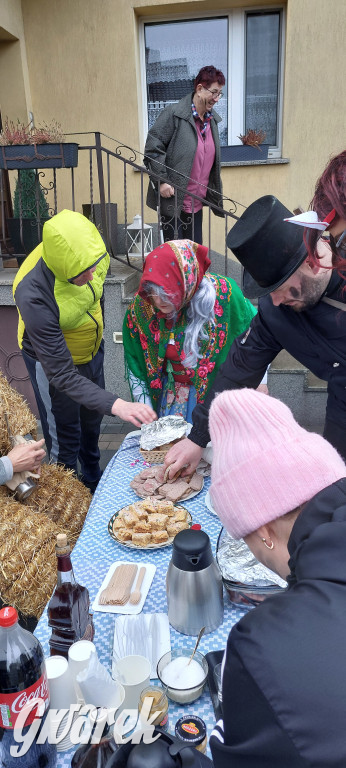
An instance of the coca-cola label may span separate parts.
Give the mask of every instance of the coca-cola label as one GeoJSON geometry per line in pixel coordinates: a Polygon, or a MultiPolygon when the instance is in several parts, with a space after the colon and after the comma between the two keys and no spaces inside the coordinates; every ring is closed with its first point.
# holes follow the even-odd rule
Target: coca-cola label
{"type": "MultiPolygon", "coordinates": [[[[0,727],[14,730],[17,718],[27,704],[31,704],[34,700],[41,699],[44,703],[44,711],[46,711],[49,705],[49,691],[46,672],[45,669],[42,675],[33,685],[28,688],[15,693],[4,693],[0,692],[0,727]]],[[[44,713],[37,706],[30,709],[24,726],[30,725],[36,717],[42,716],[44,713]]]]}

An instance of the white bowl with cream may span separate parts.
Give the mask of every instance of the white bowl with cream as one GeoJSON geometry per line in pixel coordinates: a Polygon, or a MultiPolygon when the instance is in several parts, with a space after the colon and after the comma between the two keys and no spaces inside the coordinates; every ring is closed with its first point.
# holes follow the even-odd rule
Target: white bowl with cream
{"type": "Polygon", "coordinates": [[[208,665],[204,655],[197,651],[189,664],[189,660],[194,648],[189,649],[175,648],[163,655],[159,661],[157,667],[157,674],[160,681],[166,689],[167,697],[176,702],[182,704],[190,703],[196,700],[202,694],[208,673],[208,665]]]}

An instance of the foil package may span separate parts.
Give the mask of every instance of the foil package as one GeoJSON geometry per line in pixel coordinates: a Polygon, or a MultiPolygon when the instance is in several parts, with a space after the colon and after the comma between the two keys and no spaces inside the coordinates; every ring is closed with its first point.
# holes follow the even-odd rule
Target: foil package
{"type": "Polygon", "coordinates": [[[180,416],[165,416],[149,424],[145,424],[141,426],[140,448],[144,450],[152,450],[165,444],[182,438],[187,434],[187,430],[192,427],[180,416]]]}
{"type": "Polygon", "coordinates": [[[269,587],[275,584],[283,588],[287,586],[286,581],[258,561],[251,552],[244,540],[235,540],[223,529],[219,542],[219,546],[217,552],[217,559],[223,578],[236,583],[256,587],[269,587]]]}

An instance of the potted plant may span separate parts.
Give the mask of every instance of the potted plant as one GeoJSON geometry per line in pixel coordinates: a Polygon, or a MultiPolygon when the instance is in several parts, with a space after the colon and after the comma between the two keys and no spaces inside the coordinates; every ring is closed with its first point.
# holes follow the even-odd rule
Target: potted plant
{"type": "MultiPolygon", "coordinates": [[[[14,254],[28,254],[42,241],[42,230],[44,222],[49,219],[49,207],[41,186],[39,182],[38,174],[32,169],[26,169],[18,172],[14,194],[13,203],[13,207],[14,217],[7,219],[8,230],[13,248],[14,254]]],[[[17,258],[18,263],[21,264],[25,256],[17,258]]]]}
{"type": "Polygon", "coordinates": [[[78,144],[73,142],[64,143],[64,136],[60,125],[54,121],[50,125],[44,124],[36,128],[31,128],[20,122],[15,123],[5,118],[4,127],[0,134],[0,168],[7,170],[22,169],[45,168],[77,167],[78,162],[78,144]]]}
{"type": "Polygon", "coordinates": [[[266,136],[265,132],[261,130],[257,131],[253,129],[248,129],[246,133],[238,136],[241,142],[240,144],[231,146],[221,147],[221,161],[243,161],[266,160],[268,157],[269,144],[263,143],[266,136]]]}

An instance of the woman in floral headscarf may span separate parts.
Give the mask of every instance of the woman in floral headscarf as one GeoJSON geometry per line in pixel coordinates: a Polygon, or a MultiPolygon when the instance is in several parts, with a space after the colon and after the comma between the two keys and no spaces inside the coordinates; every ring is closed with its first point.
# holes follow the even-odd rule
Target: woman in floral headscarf
{"type": "Polygon", "coordinates": [[[207,248],[189,240],[174,240],[159,246],[147,256],[138,292],[128,310],[124,319],[123,336],[126,369],[133,399],[151,404],[159,416],[171,414],[181,415],[188,421],[197,402],[203,402],[209,388],[235,337],[246,331],[256,310],[244,297],[234,280],[205,272],[211,266],[207,248]]]}

